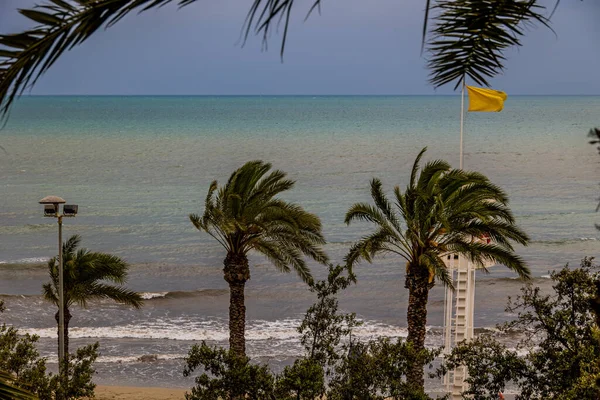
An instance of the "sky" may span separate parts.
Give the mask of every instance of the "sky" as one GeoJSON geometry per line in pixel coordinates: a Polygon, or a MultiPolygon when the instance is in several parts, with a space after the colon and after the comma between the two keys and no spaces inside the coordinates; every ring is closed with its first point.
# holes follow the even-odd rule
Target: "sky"
{"type": "MultiPolygon", "coordinates": [[[[252,36],[243,47],[240,41],[241,27],[252,0],[201,0],[180,10],[175,4],[127,17],[115,26],[98,32],[84,44],[63,55],[30,93],[48,95],[80,94],[112,95],[194,95],[371,94],[376,95],[399,94],[448,94],[453,92],[452,85],[435,90],[427,81],[426,59],[420,53],[424,0],[323,0],[321,15],[315,14],[303,22],[312,0],[297,0],[283,62],[279,56],[280,35],[272,35],[267,51],[263,51],[261,38],[252,36]]],[[[521,48],[507,51],[506,71],[491,81],[493,87],[511,94],[600,94],[600,0],[562,0],[552,20],[553,32],[543,27],[528,28],[521,48]]],[[[0,34],[21,31],[27,22],[15,10],[34,4],[34,0],[0,0],[0,34]]],[[[551,8],[554,0],[541,0],[551,8]]]]}

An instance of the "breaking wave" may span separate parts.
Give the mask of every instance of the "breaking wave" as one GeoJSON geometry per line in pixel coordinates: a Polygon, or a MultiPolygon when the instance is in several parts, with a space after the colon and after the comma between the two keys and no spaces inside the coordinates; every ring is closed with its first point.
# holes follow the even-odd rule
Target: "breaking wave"
{"type": "Polygon", "coordinates": [[[595,237],[579,237],[577,238],[564,238],[560,239],[540,240],[534,240],[530,242],[530,244],[553,245],[565,245],[578,243],[582,242],[593,241],[598,241],[599,239],[595,237]]]}
{"type": "Polygon", "coordinates": [[[31,257],[29,258],[25,258],[13,260],[0,260],[0,264],[14,265],[27,264],[43,264],[47,263],[50,258],[48,257],[31,257]]]}
{"type": "Polygon", "coordinates": [[[226,295],[229,293],[228,289],[200,289],[202,290],[188,291],[174,291],[152,292],[144,292],[140,294],[144,300],[167,299],[173,299],[193,297],[218,296],[226,295]]]}
{"type": "MultiPolygon", "coordinates": [[[[69,327],[69,338],[103,338],[118,339],[122,338],[149,339],[167,339],[171,340],[224,342],[228,340],[229,336],[227,321],[218,319],[202,321],[190,321],[183,318],[177,318],[165,321],[160,320],[119,326],[89,327],[69,327]]],[[[300,335],[296,329],[302,322],[298,319],[286,319],[274,321],[256,320],[247,322],[246,337],[247,341],[299,341],[300,335]]],[[[379,337],[407,337],[407,329],[374,321],[365,321],[363,325],[353,330],[353,336],[360,340],[367,340],[379,337]]],[[[34,334],[47,338],[54,338],[56,334],[56,327],[49,328],[36,328],[20,329],[24,333],[34,334]]]]}

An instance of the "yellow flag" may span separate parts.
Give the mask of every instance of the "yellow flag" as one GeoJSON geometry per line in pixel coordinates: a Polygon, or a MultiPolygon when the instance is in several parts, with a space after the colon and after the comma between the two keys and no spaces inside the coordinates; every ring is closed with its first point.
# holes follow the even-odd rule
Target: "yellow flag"
{"type": "Polygon", "coordinates": [[[507,96],[505,92],[495,90],[491,89],[466,86],[468,91],[469,101],[469,106],[468,111],[473,112],[498,112],[502,111],[507,96]]]}

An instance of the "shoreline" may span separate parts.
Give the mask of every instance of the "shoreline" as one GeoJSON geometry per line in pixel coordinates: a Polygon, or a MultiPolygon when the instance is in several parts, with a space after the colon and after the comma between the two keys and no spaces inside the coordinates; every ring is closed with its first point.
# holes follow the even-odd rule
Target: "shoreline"
{"type": "Polygon", "coordinates": [[[98,400],[157,400],[180,399],[184,399],[186,391],[190,389],[153,387],[118,386],[106,385],[97,385],[95,391],[95,398],[98,400]]]}
{"type": "MultiPolygon", "coordinates": [[[[160,400],[181,399],[185,399],[185,393],[191,389],[172,388],[152,387],[118,386],[105,385],[97,385],[95,391],[95,400],[160,400]]],[[[514,394],[505,394],[506,400],[514,399],[514,394]]],[[[435,391],[435,394],[444,393],[435,391]]]]}

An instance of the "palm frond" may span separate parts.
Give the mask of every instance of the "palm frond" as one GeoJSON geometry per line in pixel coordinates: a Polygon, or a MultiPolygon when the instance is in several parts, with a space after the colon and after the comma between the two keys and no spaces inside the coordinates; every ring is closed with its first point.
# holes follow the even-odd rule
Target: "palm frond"
{"type": "Polygon", "coordinates": [[[80,284],[73,280],[72,279],[69,286],[65,288],[65,294],[69,294],[66,296],[64,301],[67,308],[69,308],[74,304],[76,304],[82,308],[88,308],[88,301],[93,299],[97,299],[99,296],[89,296],[89,285],[95,285],[97,282],[92,282],[88,285],[84,284],[80,284]]]}
{"type": "Polygon", "coordinates": [[[58,257],[54,257],[49,260],[47,264],[50,277],[52,283],[56,286],[58,285],[59,276],[58,263],[58,257]]]}
{"type": "Polygon", "coordinates": [[[427,45],[428,51],[431,55],[427,65],[431,71],[430,81],[436,88],[455,81],[455,89],[464,84],[467,77],[479,85],[489,86],[489,79],[504,70],[504,53],[509,47],[522,45],[519,37],[523,37],[525,26],[537,23],[549,27],[549,20],[540,13],[544,8],[535,0],[438,0],[432,8],[437,14],[433,17],[436,23],[431,32],[431,38],[427,45]]]}
{"type": "MultiPolygon", "coordinates": [[[[56,61],[63,53],[84,42],[100,28],[114,25],[129,13],[163,6],[176,0],[97,0],[93,1],[71,0],[48,0],[33,8],[20,10],[21,14],[34,24],[33,28],[20,33],[0,35],[0,115],[5,119],[14,100],[28,88],[34,85],[37,81],[56,61]]],[[[182,7],[193,3],[197,0],[178,0],[177,4],[182,7]]]]}
{"type": "Polygon", "coordinates": [[[226,225],[224,221],[225,217],[223,214],[221,206],[222,190],[219,190],[218,186],[218,182],[215,180],[211,182],[205,201],[205,210],[202,216],[193,213],[189,215],[189,219],[196,228],[207,233],[211,236],[227,250],[230,248],[230,243],[228,243],[226,232],[225,232],[219,228],[226,225]]]}
{"type": "Polygon", "coordinates": [[[418,192],[424,192],[429,195],[433,193],[434,188],[435,188],[440,177],[451,169],[449,163],[443,160],[434,160],[425,164],[420,173],[418,181],[416,184],[416,188],[418,192]]]}
{"type": "Polygon", "coordinates": [[[76,250],[79,246],[81,242],[81,238],[80,235],[75,234],[77,235],[72,235],[63,245],[63,255],[69,255],[75,252],[76,250]]]}
{"type": "MultiPolygon", "coordinates": [[[[500,245],[512,251],[512,246],[511,242],[515,242],[522,245],[526,245],[530,239],[526,233],[513,223],[497,219],[491,220],[481,220],[473,218],[465,222],[460,223],[461,229],[461,234],[464,235],[478,238],[487,236],[495,243],[500,245]]],[[[452,234],[447,235],[447,238],[453,238],[452,234]]],[[[458,223],[452,225],[458,226],[458,223]]]]}
{"type": "MultiPolygon", "coordinates": [[[[125,284],[127,278],[129,265],[122,259],[114,255],[97,252],[92,252],[84,248],[77,248],[82,239],[77,235],[73,235],[63,244],[64,300],[67,307],[75,303],[85,307],[90,299],[101,298],[110,298],[116,301],[131,305],[137,308],[141,306],[142,300],[139,294],[120,286],[111,286],[104,282],[113,282],[119,285],[125,284]]],[[[55,257],[47,263],[50,277],[50,282],[43,285],[42,291],[44,299],[56,305],[58,304],[58,268],[55,257]]]]}
{"type": "Polygon", "coordinates": [[[444,188],[444,202],[453,202],[452,197],[464,199],[470,196],[484,196],[497,203],[504,205],[509,203],[508,195],[498,186],[493,184],[488,178],[477,172],[458,170],[452,170],[442,179],[440,183],[444,188]]]}
{"type": "MultiPolygon", "coordinates": [[[[274,29],[278,29],[283,21],[283,30],[280,51],[280,55],[282,59],[285,51],[291,15],[294,4],[294,0],[254,0],[246,18],[242,31],[244,42],[252,32],[263,37],[263,46],[266,48],[269,37],[274,29]]],[[[320,10],[321,0],[312,0],[313,2],[306,15],[305,20],[316,10],[320,10]]]]}
{"type": "Polygon", "coordinates": [[[525,245],[530,241],[528,235],[518,227],[508,206],[508,195],[481,173],[451,169],[447,162],[440,160],[430,161],[421,168],[419,164],[425,150],[418,154],[412,169],[409,184],[403,193],[397,185],[394,190],[396,210],[391,208],[381,190],[381,183],[377,180],[372,181],[371,193],[376,206],[366,203],[357,203],[351,206],[346,215],[346,224],[356,219],[370,222],[375,226],[373,232],[361,238],[352,245],[345,259],[347,265],[351,267],[362,260],[370,262],[379,254],[392,253],[408,261],[411,276],[435,276],[446,285],[453,286],[442,257],[452,254],[459,254],[468,258],[475,264],[483,267],[490,261],[505,265],[526,280],[531,274],[521,258],[514,252],[513,243],[525,245]],[[389,214],[402,220],[403,230],[395,229],[389,221],[389,214]],[[491,238],[492,244],[482,243],[481,237],[491,238]]]}
{"type": "Polygon", "coordinates": [[[125,288],[121,286],[115,286],[97,282],[89,285],[84,288],[87,299],[103,299],[101,298],[109,299],[122,304],[131,306],[139,309],[143,304],[143,300],[140,294],[134,291],[125,288]]]}
{"type": "Polygon", "coordinates": [[[406,197],[401,191],[399,186],[395,186],[394,188],[395,204],[399,211],[401,216],[402,217],[404,221],[408,221],[408,205],[406,201],[406,197]]]}
{"type": "Polygon", "coordinates": [[[290,266],[304,282],[310,284],[314,281],[310,270],[303,259],[301,253],[297,248],[285,246],[279,241],[270,241],[262,239],[253,244],[253,248],[264,256],[282,272],[288,273],[291,271],[290,266]]]}
{"type": "Polygon", "coordinates": [[[378,208],[367,203],[354,203],[349,209],[346,213],[344,222],[349,225],[353,221],[357,220],[371,222],[380,225],[387,225],[388,223],[385,216],[378,208]]]}
{"type": "Polygon", "coordinates": [[[26,390],[21,388],[17,385],[18,381],[10,374],[4,371],[0,371],[0,398],[4,399],[21,400],[34,400],[39,398],[30,392],[26,390]]]}
{"type": "Polygon", "coordinates": [[[363,259],[368,262],[371,263],[376,255],[388,253],[394,253],[401,256],[406,259],[410,259],[410,255],[406,247],[403,245],[404,241],[394,232],[379,225],[375,232],[365,236],[353,244],[344,259],[346,264],[350,270],[363,259]]]}
{"type": "Polygon", "coordinates": [[[79,280],[86,282],[91,281],[105,280],[120,284],[124,284],[127,280],[129,264],[119,257],[114,255],[96,252],[89,252],[84,256],[86,257],[79,262],[80,267],[79,276],[79,280]]]}
{"type": "Polygon", "coordinates": [[[225,185],[219,188],[215,180],[210,186],[202,216],[198,214],[190,214],[190,220],[197,229],[208,233],[223,245],[229,253],[245,255],[252,250],[262,254],[281,271],[287,272],[293,269],[306,281],[313,280],[303,256],[324,264],[328,264],[328,257],[321,247],[325,242],[319,217],[305,210],[299,205],[279,199],[278,195],[292,188],[295,182],[286,178],[286,174],[279,170],[271,171],[272,165],[259,160],[254,160],[246,163],[231,174],[225,185]]]}
{"type": "Polygon", "coordinates": [[[246,235],[245,243],[251,246],[250,242],[256,238],[268,240],[278,243],[284,248],[294,248],[306,256],[322,264],[328,264],[328,257],[321,247],[326,242],[321,231],[322,227],[320,219],[316,215],[309,213],[297,204],[290,203],[277,199],[273,199],[263,206],[262,212],[255,216],[250,213],[249,218],[255,217],[249,227],[249,231],[260,231],[259,235],[246,235]]]}
{"type": "MultiPolygon", "coordinates": [[[[134,11],[142,12],[176,2],[180,8],[194,3],[198,0],[99,0],[93,1],[71,0],[47,0],[34,8],[20,10],[21,14],[34,24],[33,28],[20,33],[0,35],[0,117],[5,119],[14,100],[37,81],[56,61],[63,53],[84,42],[100,28],[112,26],[134,11]]],[[[459,40],[464,31],[460,29],[461,21],[446,29],[440,24],[432,31],[433,39],[429,44],[430,49],[434,47],[440,57],[438,61],[431,60],[431,65],[450,63],[450,59],[441,56],[445,49],[461,54],[459,50],[461,46],[468,54],[462,54],[464,59],[479,57],[492,62],[472,70],[472,75],[484,81],[486,74],[493,74],[502,67],[502,51],[495,52],[494,48],[501,50],[503,42],[496,42],[492,39],[487,43],[473,45],[466,37],[459,40]],[[453,32],[459,32],[458,38],[453,32]],[[457,42],[457,48],[451,45],[457,42]]],[[[280,51],[282,59],[285,50],[294,0],[253,0],[242,28],[242,36],[245,43],[251,32],[262,36],[265,49],[270,34],[283,23],[283,30],[280,51]]],[[[508,16],[504,28],[535,21],[548,25],[548,20],[535,11],[537,6],[535,0],[528,1],[522,0],[516,9],[498,13],[496,23],[508,16]]],[[[432,8],[445,10],[444,3],[458,3],[465,0],[445,0],[432,7],[433,0],[425,0],[425,8],[422,33],[421,53],[425,46],[430,18],[449,24],[452,19],[452,10],[448,9],[432,17],[432,8]]],[[[442,75],[443,71],[434,69],[432,81],[437,86],[454,79],[452,73],[442,75]]],[[[505,3],[505,0],[470,0],[469,5],[478,6],[477,10],[489,11],[489,3],[505,3]]],[[[313,0],[306,15],[305,20],[317,9],[320,13],[321,0],[313,0]]],[[[456,15],[469,22],[474,19],[465,17],[466,9],[457,4],[456,15]]],[[[508,35],[495,35],[505,41],[510,39],[510,34],[522,35],[521,30],[511,28],[508,35]]],[[[551,14],[555,12],[561,0],[557,0],[551,14]]],[[[471,31],[469,35],[478,35],[471,31]]]]}
{"type": "MultiPolygon", "coordinates": [[[[422,30],[421,49],[421,54],[425,48],[426,43],[427,39],[428,25],[429,25],[430,13],[431,7],[433,0],[425,0],[425,6],[423,24],[422,30]]],[[[549,20],[553,16],[557,9],[560,3],[560,0],[556,0],[555,4],[551,13],[550,12],[549,20]]]]}
{"type": "Polygon", "coordinates": [[[201,216],[193,213],[189,215],[189,218],[192,223],[198,230],[203,231],[207,233],[211,236],[222,246],[227,250],[230,248],[226,238],[222,232],[213,228],[219,226],[218,222],[215,221],[213,217],[214,214],[208,214],[205,210],[205,215],[201,216]]]}
{"type": "Polygon", "coordinates": [[[371,182],[371,196],[376,206],[383,214],[387,220],[392,226],[396,230],[401,232],[401,225],[399,220],[393,209],[391,204],[383,191],[383,185],[379,179],[374,178],[371,182]]]}
{"type": "Polygon", "coordinates": [[[454,289],[454,285],[451,277],[446,266],[440,256],[431,252],[428,252],[421,255],[419,259],[419,263],[430,270],[434,275],[437,278],[441,281],[444,285],[454,289]]]}
{"type": "Polygon", "coordinates": [[[278,269],[282,272],[288,273],[291,271],[289,266],[286,260],[279,247],[273,242],[267,241],[263,239],[260,239],[255,241],[252,245],[253,248],[264,256],[278,269]]]}
{"type": "Polygon", "coordinates": [[[292,248],[299,251],[306,256],[322,264],[328,264],[328,258],[326,254],[320,246],[325,240],[320,237],[316,239],[311,235],[307,235],[284,228],[282,229],[270,228],[265,230],[264,234],[258,237],[260,241],[267,240],[278,244],[283,248],[287,249],[292,248]]]}
{"type": "Polygon", "coordinates": [[[456,253],[461,254],[467,257],[476,264],[483,266],[485,261],[491,261],[505,266],[517,273],[521,279],[526,280],[531,279],[531,273],[523,259],[511,251],[503,247],[493,243],[488,244],[475,241],[465,242],[456,242],[449,245],[448,248],[451,253],[456,253]]]}
{"type": "Polygon", "coordinates": [[[430,11],[431,7],[431,1],[433,0],[426,0],[424,15],[423,25],[422,30],[421,51],[421,55],[422,54],[425,47],[427,36],[427,32],[429,20],[430,11]]]}
{"type": "Polygon", "coordinates": [[[294,180],[285,179],[286,175],[283,171],[276,170],[256,183],[252,188],[245,201],[245,206],[249,214],[257,215],[263,209],[265,204],[271,200],[280,193],[292,189],[295,184],[294,180]]]}
{"type": "Polygon", "coordinates": [[[427,150],[427,147],[424,147],[419,153],[416,158],[413,164],[411,171],[410,179],[409,183],[409,187],[415,187],[416,185],[416,177],[418,173],[420,166],[420,162],[424,154],[427,150]]]}
{"type": "Polygon", "coordinates": [[[42,294],[45,300],[46,300],[54,304],[54,305],[58,306],[59,300],[57,292],[53,289],[59,285],[54,285],[49,283],[42,285],[42,294]]]}

